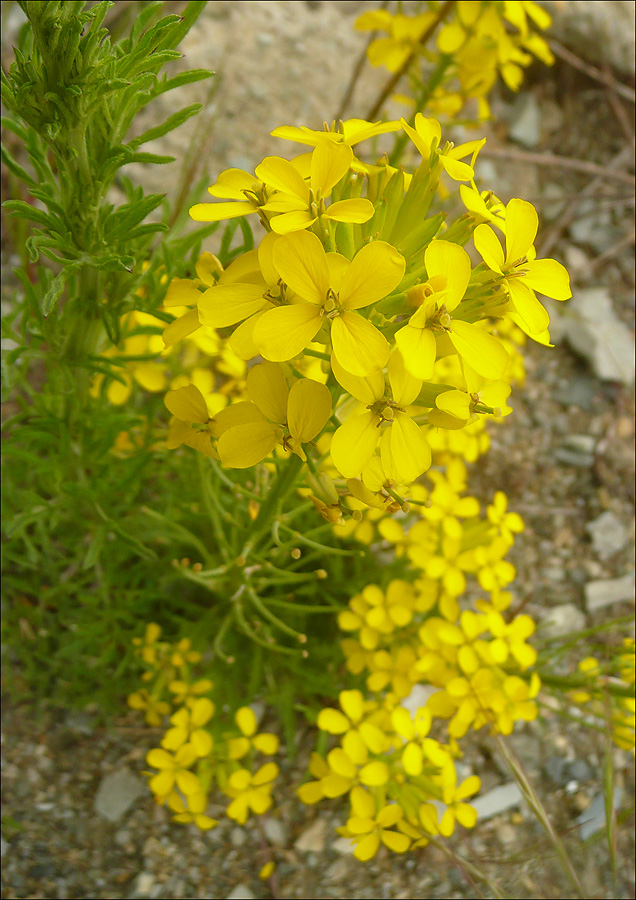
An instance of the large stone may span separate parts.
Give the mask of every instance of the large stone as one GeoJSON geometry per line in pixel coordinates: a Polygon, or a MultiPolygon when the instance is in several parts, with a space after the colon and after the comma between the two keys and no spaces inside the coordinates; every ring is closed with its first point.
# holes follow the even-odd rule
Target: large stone
{"type": "Polygon", "coordinates": [[[635,581],[635,576],[633,572],[620,578],[594,581],[588,583],[585,587],[585,593],[586,605],[589,612],[594,612],[614,603],[630,601],[634,603],[635,581]]]}

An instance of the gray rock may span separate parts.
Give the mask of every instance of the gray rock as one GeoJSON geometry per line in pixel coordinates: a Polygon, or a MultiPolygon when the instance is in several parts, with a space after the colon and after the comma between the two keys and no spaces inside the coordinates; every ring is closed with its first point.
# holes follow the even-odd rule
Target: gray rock
{"type": "Polygon", "coordinates": [[[548,9],[553,18],[549,35],[566,44],[568,48],[581,55],[587,60],[598,65],[608,64],[624,75],[634,77],[635,71],[635,34],[634,21],[636,4],[631,0],[562,0],[540,0],[541,5],[548,9]]]}
{"type": "Polygon", "coordinates": [[[151,897],[155,896],[154,892],[155,884],[155,879],[153,874],[145,872],[141,872],[138,876],[135,883],[134,891],[136,897],[151,897]]]}
{"type": "Polygon", "coordinates": [[[266,838],[271,844],[281,846],[285,845],[287,842],[287,838],[284,826],[278,819],[268,816],[262,820],[263,831],[266,838]]]}
{"type": "Polygon", "coordinates": [[[520,804],[523,798],[521,791],[516,782],[511,782],[495,788],[471,801],[470,805],[474,807],[477,811],[479,820],[484,820],[492,817],[520,804]]]}
{"type": "Polygon", "coordinates": [[[572,280],[577,282],[586,280],[589,274],[590,260],[587,254],[580,248],[572,244],[567,244],[564,251],[565,255],[565,263],[572,280]]]}
{"type": "Polygon", "coordinates": [[[547,611],[541,620],[542,630],[550,637],[560,637],[580,630],[585,627],[586,623],[585,615],[579,610],[575,604],[570,603],[557,606],[547,611]]]}
{"type": "Polygon", "coordinates": [[[117,771],[103,778],[96,795],[94,805],[96,813],[112,822],[116,822],[122,818],[140,796],[145,793],[145,783],[127,768],[123,767],[117,771]]]}
{"type": "Polygon", "coordinates": [[[590,468],[594,463],[594,454],[596,446],[596,442],[595,438],[589,435],[585,435],[573,434],[568,436],[561,447],[557,448],[554,455],[557,460],[566,464],[584,468],[590,468]]]}
{"type": "Polygon", "coordinates": [[[4,837],[0,837],[0,858],[4,858],[10,847],[9,841],[6,841],[4,837]]]}
{"type": "MultiPolygon", "coordinates": [[[[579,826],[580,839],[585,840],[606,827],[605,802],[604,794],[597,794],[593,799],[589,807],[585,810],[577,817],[576,821],[579,826]]],[[[614,808],[618,809],[622,801],[623,792],[618,785],[614,789],[614,808]]]]}
{"type": "Polygon", "coordinates": [[[606,511],[596,519],[586,525],[586,530],[591,536],[594,549],[601,559],[608,559],[621,550],[626,545],[628,538],[627,531],[620,520],[610,511],[606,511]]]}
{"type": "Polygon", "coordinates": [[[616,602],[634,601],[635,583],[635,577],[633,572],[619,578],[589,582],[585,587],[585,595],[586,605],[589,612],[594,612],[616,602]]]}
{"type": "Polygon", "coordinates": [[[567,764],[567,770],[570,778],[578,782],[584,782],[590,780],[593,775],[592,769],[585,760],[577,759],[572,762],[567,764]]]}
{"type": "Polygon", "coordinates": [[[563,786],[571,779],[567,771],[567,763],[563,758],[557,755],[552,755],[546,760],[545,767],[545,772],[555,784],[563,786]]]}
{"type": "Polygon", "coordinates": [[[565,406],[576,406],[585,411],[589,411],[591,407],[592,398],[598,393],[599,382],[585,375],[579,375],[569,381],[567,385],[555,393],[555,399],[565,406]]]}
{"type": "Polygon", "coordinates": [[[551,320],[551,334],[556,341],[565,339],[576,352],[586,359],[596,375],[602,380],[617,381],[629,386],[633,385],[635,380],[634,337],[632,331],[615,315],[608,288],[589,288],[576,291],[572,299],[565,304],[546,303],[551,320]]]}
{"type": "Polygon", "coordinates": [[[536,97],[532,92],[523,92],[514,101],[510,114],[509,137],[526,148],[533,149],[539,146],[541,139],[541,113],[536,97]]]}

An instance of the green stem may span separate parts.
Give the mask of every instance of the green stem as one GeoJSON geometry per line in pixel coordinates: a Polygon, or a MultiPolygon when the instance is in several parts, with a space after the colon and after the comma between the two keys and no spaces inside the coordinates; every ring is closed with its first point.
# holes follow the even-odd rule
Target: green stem
{"type": "Polygon", "coordinates": [[[294,486],[303,463],[300,457],[294,454],[290,459],[285,467],[279,472],[276,480],[262,504],[253,525],[253,540],[254,546],[261,536],[262,537],[269,526],[271,519],[276,515],[278,506],[294,486]]]}

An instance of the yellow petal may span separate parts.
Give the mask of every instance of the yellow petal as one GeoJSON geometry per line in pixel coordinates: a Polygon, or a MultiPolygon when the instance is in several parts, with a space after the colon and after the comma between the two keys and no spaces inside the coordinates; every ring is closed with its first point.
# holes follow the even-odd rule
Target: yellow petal
{"type": "Polygon", "coordinates": [[[238,425],[248,424],[254,422],[264,423],[266,420],[262,412],[256,407],[254,403],[247,401],[242,401],[224,408],[214,415],[212,422],[212,435],[219,438],[225,431],[238,425]]]}
{"type": "Polygon", "coordinates": [[[342,367],[353,375],[366,376],[383,368],[389,358],[390,350],[389,344],[381,333],[367,320],[353,311],[346,310],[332,321],[331,337],[334,354],[342,367]]]}
{"type": "Polygon", "coordinates": [[[309,202],[309,188],[292,164],[288,161],[282,158],[272,156],[264,159],[255,170],[257,178],[275,190],[294,195],[304,201],[309,202]]]}
{"type": "Polygon", "coordinates": [[[289,392],[283,371],[280,365],[270,362],[265,362],[250,369],[247,375],[247,392],[251,400],[266,417],[272,422],[282,424],[286,422],[287,414],[287,404],[289,392]]]}
{"type": "Polygon", "coordinates": [[[523,267],[526,271],[525,283],[532,289],[544,295],[560,301],[568,300],[572,295],[569,276],[565,267],[557,261],[552,259],[534,260],[523,267]]]}
{"type": "Polygon", "coordinates": [[[359,476],[362,470],[373,454],[379,438],[379,429],[377,425],[377,417],[368,411],[360,415],[350,416],[347,420],[334,434],[330,450],[333,463],[340,473],[346,478],[354,478],[359,476]]]}
{"type": "Polygon", "coordinates": [[[311,303],[321,305],[325,302],[329,288],[329,272],[322,243],[316,235],[303,231],[290,234],[277,241],[273,249],[274,264],[280,276],[293,292],[311,303]]]}
{"type": "Polygon", "coordinates": [[[329,206],[326,213],[326,217],[335,221],[361,224],[368,221],[374,215],[374,208],[372,203],[368,200],[364,198],[356,198],[339,201],[334,203],[329,206]]]}
{"type": "Polygon", "coordinates": [[[253,336],[255,342],[264,358],[271,361],[285,361],[293,358],[302,352],[315,337],[323,322],[320,308],[312,303],[301,303],[290,306],[275,308],[266,312],[256,323],[253,336]]]}
{"type": "MultiPolygon", "coordinates": [[[[172,346],[184,338],[195,332],[201,325],[197,308],[195,307],[177,318],[164,329],[162,336],[165,347],[172,346]]],[[[198,296],[202,296],[198,291],[198,296]]]]}
{"type": "Polygon", "coordinates": [[[239,202],[203,203],[197,204],[190,208],[189,213],[192,219],[201,222],[206,222],[219,221],[230,218],[240,217],[256,211],[254,205],[250,202],[239,202]]]}
{"type": "Polygon", "coordinates": [[[375,372],[365,377],[355,376],[348,372],[341,366],[336,357],[332,354],[331,363],[332,371],[339,384],[351,395],[366,405],[371,405],[384,396],[385,388],[385,380],[381,371],[375,372]]]}
{"type": "Polygon", "coordinates": [[[501,268],[504,263],[504,253],[500,242],[491,228],[484,223],[477,226],[473,234],[474,245],[477,251],[482,257],[487,266],[493,271],[502,274],[501,268]]]}
{"type": "Polygon", "coordinates": [[[396,412],[389,430],[390,440],[390,462],[385,463],[385,437],[381,445],[382,461],[387,474],[391,474],[399,482],[411,483],[431,466],[431,450],[420,427],[404,413],[396,412]]]}
{"type": "Polygon", "coordinates": [[[527,256],[528,252],[534,243],[538,228],[538,217],[535,209],[530,202],[515,198],[510,200],[506,208],[506,265],[510,265],[527,256]]]}
{"type": "Polygon", "coordinates": [[[262,286],[253,284],[234,283],[212,286],[199,296],[198,306],[200,323],[217,328],[225,327],[241,321],[259,310],[265,303],[262,286]]]}
{"type": "Polygon", "coordinates": [[[400,407],[406,407],[413,403],[422,388],[422,379],[413,376],[406,368],[403,357],[398,347],[392,353],[388,365],[388,374],[392,392],[393,399],[400,407]]]}
{"type": "Polygon", "coordinates": [[[407,324],[395,334],[396,343],[403,358],[407,370],[417,379],[428,380],[432,377],[436,354],[436,343],[435,338],[431,330],[427,328],[417,328],[407,324]]]}
{"type": "Polygon", "coordinates": [[[248,468],[259,462],[270,454],[278,442],[283,433],[283,429],[279,426],[265,422],[235,426],[224,432],[218,442],[218,450],[222,465],[233,468],[248,468]]]}
{"type": "Polygon", "coordinates": [[[323,428],[331,413],[331,395],[329,390],[325,385],[310,379],[302,379],[295,382],[290,390],[287,414],[287,422],[291,436],[302,443],[312,440],[323,428]]]}
{"type": "Polygon", "coordinates": [[[196,304],[200,295],[200,291],[196,287],[194,283],[191,279],[184,279],[174,278],[171,282],[163,302],[163,306],[167,308],[178,306],[191,306],[196,304]]]}
{"type": "Polygon", "coordinates": [[[215,255],[205,250],[199,258],[195,266],[197,277],[208,286],[214,286],[223,272],[223,266],[215,255]]]}
{"type": "Polygon", "coordinates": [[[244,196],[243,191],[252,189],[254,185],[255,177],[246,171],[238,168],[230,168],[220,173],[216,183],[207,189],[212,196],[222,198],[242,200],[244,196]]]}
{"type": "Polygon", "coordinates": [[[442,154],[440,154],[440,161],[448,175],[453,179],[459,181],[471,181],[474,177],[474,170],[470,165],[461,161],[442,154]]]}
{"type": "Polygon", "coordinates": [[[549,327],[549,315],[534,293],[530,286],[524,280],[517,278],[509,278],[507,282],[511,300],[517,313],[523,320],[529,333],[534,336],[542,333],[549,327]]]}
{"type": "Polygon", "coordinates": [[[463,298],[471,276],[471,265],[470,258],[464,249],[458,245],[447,241],[439,240],[434,240],[429,245],[425,253],[425,262],[428,278],[439,275],[445,276],[447,284],[445,304],[448,311],[452,311],[463,298]]]}
{"type": "Polygon", "coordinates": [[[198,423],[206,423],[209,418],[207,405],[199,389],[195,385],[191,384],[177,390],[167,392],[164,402],[169,411],[178,419],[191,424],[198,423]]]}
{"type": "Polygon", "coordinates": [[[308,228],[316,221],[317,217],[311,215],[309,211],[305,210],[287,212],[274,216],[270,221],[271,226],[273,231],[280,235],[285,235],[308,228]]]}
{"type": "Polygon", "coordinates": [[[375,241],[363,246],[357,253],[343,279],[339,296],[340,304],[347,309],[358,309],[384,298],[396,288],[402,279],[405,269],[405,261],[401,254],[391,245],[382,241],[375,241]]]}
{"type": "Polygon", "coordinates": [[[345,144],[324,141],[320,143],[312,153],[311,162],[311,187],[314,193],[321,192],[322,197],[328,196],[333,188],[347,172],[353,159],[353,153],[350,147],[345,144]]]}
{"type": "Polygon", "coordinates": [[[509,364],[510,360],[507,352],[501,343],[494,337],[476,325],[459,320],[453,320],[449,337],[458,354],[477,372],[486,378],[494,380],[501,378],[509,364]]]}

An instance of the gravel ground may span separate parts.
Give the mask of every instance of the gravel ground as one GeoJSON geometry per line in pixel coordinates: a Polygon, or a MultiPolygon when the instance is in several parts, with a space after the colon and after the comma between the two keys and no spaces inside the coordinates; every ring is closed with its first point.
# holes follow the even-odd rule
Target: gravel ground
{"type": "MultiPolygon", "coordinates": [[[[333,830],[347,815],[344,806],[305,808],[294,799],[294,788],[303,776],[312,740],[307,733],[298,759],[284,768],[273,815],[239,828],[226,820],[210,833],[171,824],[166,810],[155,805],[141,778],[144,756],[157,738],[128,714],[103,729],[91,714],[4,706],[2,743],[2,897],[9,898],[250,898],[440,898],[481,896],[461,866],[431,846],[405,859],[381,854],[368,865],[358,864],[333,830]],[[271,858],[277,865],[268,882],[259,882],[258,871],[271,858]]],[[[603,180],[558,235],[552,254],[567,262],[573,276],[574,304],[588,300],[600,317],[589,329],[610,327],[616,369],[611,371],[573,329],[571,316],[554,321],[560,341],[555,349],[527,346],[527,385],[512,394],[513,415],[492,433],[492,449],[472,472],[469,487],[483,502],[501,488],[528,525],[514,549],[515,596],[539,622],[559,614],[587,626],[633,609],[634,493],[634,400],[631,346],[634,302],[634,248],[623,238],[633,232],[633,190],[619,181],[603,180]],[[613,588],[619,600],[603,606],[613,588]]],[[[332,61],[334,54],[357,54],[361,37],[348,35],[360,3],[251,3],[208,3],[211,32],[193,36],[188,65],[218,65],[225,78],[214,115],[213,170],[232,165],[252,166],[270,150],[266,131],[280,123],[315,124],[331,114],[348,78],[332,61]],[[326,59],[308,93],[306,66],[293,74],[293,64],[318,54],[326,59]],[[277,68],[266,36],[281,32],[286,43],[277,68]],[[231,37],[242,34],[243,70],[231,52],[231,37]],[[255,141],[238,147],[237,128],[255,141]],[[213,60],[203,61],[195,55],[207,45],[213,60]],[[326,96],[331,96],[327,112],[313,108],[326,96]]],[[[583,191],[595,176],[564,168],[538,166],[518,158],[519,152],[554,153],[605,165],[629,146],[628,133],[604,85],[560,62],[552,71],[538,70],[525,101],[500,98],[495,107],[500,123],[490,130],[489,146],[506,152],[506,158],[484,156],[483,184],[497,186],[502,197],[522,196],[536,203],[548,242],[555,236],[569,200],[583,191]]],[[[548,710],[546,717],[517,731],[510,740],[568,848],[587,897],[614,897],[607,844],[601,831],[584,841],[580,826],[586,816],[594,821],[602,779],[603,742],[575,723],[567,725],[548,710]]],[[[467,742],[466,763],[483,778],[483,794],[502,787],[509,805],[449,842],[457,855],[478,863],[512,897],[573,897],[549,842],[528,809],[511,796],[510,778],[493,742],[480,733],[467,742]]],[[[633,757],[614,750],[619,816],[617,897],[633,897],[633,757]]],[[[628,127],[633,107],[623,104],[628,127]]]]}

